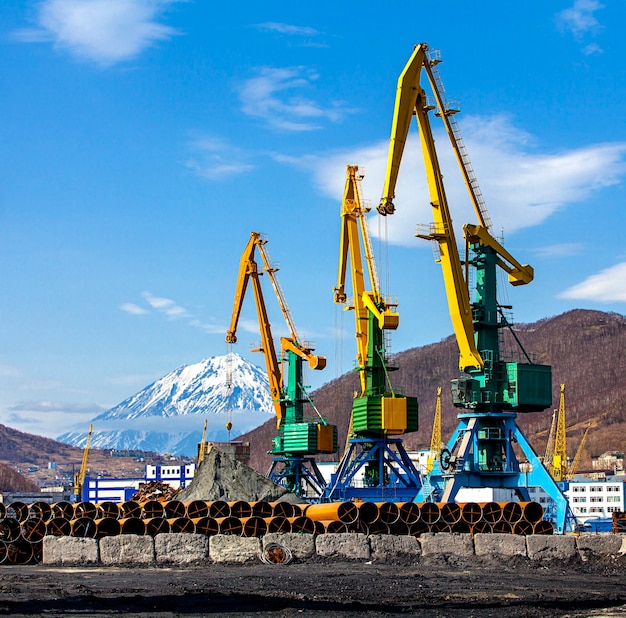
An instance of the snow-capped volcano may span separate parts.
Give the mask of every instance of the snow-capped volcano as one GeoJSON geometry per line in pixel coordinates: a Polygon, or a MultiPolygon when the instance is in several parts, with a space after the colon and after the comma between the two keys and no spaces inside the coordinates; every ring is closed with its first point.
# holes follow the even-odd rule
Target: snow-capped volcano
{"type": "MultiPolygon", "coordinates": [[[[114,407],[93,419],[92,446],[97,448],[134,449],[190,455],[195,455],[205,419],[208,419],[207,438],[211,440],[223,440],[227,438],[226,421],[230,415],[233,426],[233,435],[244,433],[264,423],[274,411],[265,372],[235,353],[209,358],[197,363],[180,367],[114,407]]],[[[56,438],[60,441],[82,447],[88,435],[82,431],[66,433],[56,438]]]]}

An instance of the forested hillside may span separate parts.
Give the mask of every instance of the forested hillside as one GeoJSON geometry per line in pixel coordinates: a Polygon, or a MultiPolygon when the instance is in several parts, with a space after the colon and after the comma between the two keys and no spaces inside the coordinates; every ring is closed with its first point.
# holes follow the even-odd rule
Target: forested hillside
{"type": "MultiPolygon", "coordinates": [[[[591,455],[610,450],[626,451],[626,318],[620,314],[586,310],[574,310],[564,314],[529,324],[516,325],[515,333],[536,362],[550,364],[553,370],[553,406],[544,412],[519,415],[518,422],[538,453],[544,452],[551,421],[553,407],[558,407],[560,384],[565,382],[568,436],[568,452],[574,453],[586,427],[592,425],[581,467],[589,467],[591,455]]],[[[400,369],[390,374],[395,391],[418,397],[420,409],[420,431],[404,436],[405,445],[408,450],[428,447],[434,414],[437,386],[443,386],[442,409],[442,433],[445,441],[456,425],[456,409],[452,406],[449,388],[449,381],[458,375],[458,353],[455,338],[449,337],[438,343],[401,352],[392,358],[392,364],[400,369]]],[[[345,442],[353,394],[358,388],[357,374],[348,374],[330,382],[313,393],[312,397],[321,414],[338,426],[340,448],[345,442]]],[[[275,422],[269,421],[262,426],[240,438],[251,443],[251,466],[265,473],[272,459],[266,452],[276,431],[275,422]]],[[[512,351],[518,347],[510,333],[504,333],[505,349],[512,351]]]]}

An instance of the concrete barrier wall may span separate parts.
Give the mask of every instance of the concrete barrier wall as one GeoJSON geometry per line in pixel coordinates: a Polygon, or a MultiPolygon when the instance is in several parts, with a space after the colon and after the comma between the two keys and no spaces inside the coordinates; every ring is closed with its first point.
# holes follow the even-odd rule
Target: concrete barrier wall
{"type": "Polygon", "coordinates": [[[568,561],[573,559],[608,558],[626,554],[626,535],[602,534],[585,534],[578,536],[545,536],[541,535],[521,536],[487,533],[474,535],[459,533],[425,533],[421,537],[348,533],[315,535],[299,533],[271,533],[259,539],[227,535],[208,536],[199,534],[171,533],[153,537],[124,535],[94,539],[48,536],[43,539],[43,564],[52,565],[187,565],[203,563],[245,563],[261,559],[268,548],[279,546],[287,550],[290,560],[305,561],[316,556],[330,559],[381,562],[393,562],[397,560],[447,559],[451,557],[463,560],[475,556],[485,559],[507,560],[514,556],[520,556],[532,561],[568,561]]]}

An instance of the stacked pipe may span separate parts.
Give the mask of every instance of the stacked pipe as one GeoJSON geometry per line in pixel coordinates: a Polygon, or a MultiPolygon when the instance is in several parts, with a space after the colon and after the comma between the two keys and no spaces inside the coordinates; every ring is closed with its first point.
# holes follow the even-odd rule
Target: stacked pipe
{"type": "Polygon", "coordinates": [[[101,538],[114,535],[129,534],[154,536],[168,532],[196,533],[208,535],[225,534],[259,538],[269,532],[298,532],[310,534],[360,532],[368,534],[419,535],[426,532],[509,533],[521,535],[538,534],[553,534],[553,524],[543,520],[543,508],[537,502],[440,503],[352,502],[294,505],[285,502],[207,501],[196,500],[192,502],[147,500],[142,503],[131,501],[121,503],[60,502],[52,505],[40,501],[29,506],[21,502],[14,502],[6,506],[0,503],[0,563],[22,564],[40,561],[44,535],[101,538]]]}

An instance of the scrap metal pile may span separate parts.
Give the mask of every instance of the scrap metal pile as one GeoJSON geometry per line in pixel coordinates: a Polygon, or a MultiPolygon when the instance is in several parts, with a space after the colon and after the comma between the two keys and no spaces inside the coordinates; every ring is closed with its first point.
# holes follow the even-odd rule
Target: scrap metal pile
{"type": "Polygon", "coordinates": [[[185,502],[177,500],[163,501],[157,499],[140,502],[130,500],[119,505],[113,502],[94,503],[86,502],[48,504],[40,501],[29,506],[21,502],[13,502],[6,508],[0,504],[0,563],[23,564],[41,561],[43,538],[48,535],[99,539],[108,536],[127,534],[155,536],[164,533],[226,534],[248,537],[260,537],[269,532],[296,532],[312,534],[359,532],[368,534],[419,535],[428,532],[454,532],[474,534],[480,532],[523,534],[553,534],[552,524],[543,520],[543,508],[537,503],[446,503],[346,502],[294,505],[287,502],[206,501],[200,500],[185,502]]]}

